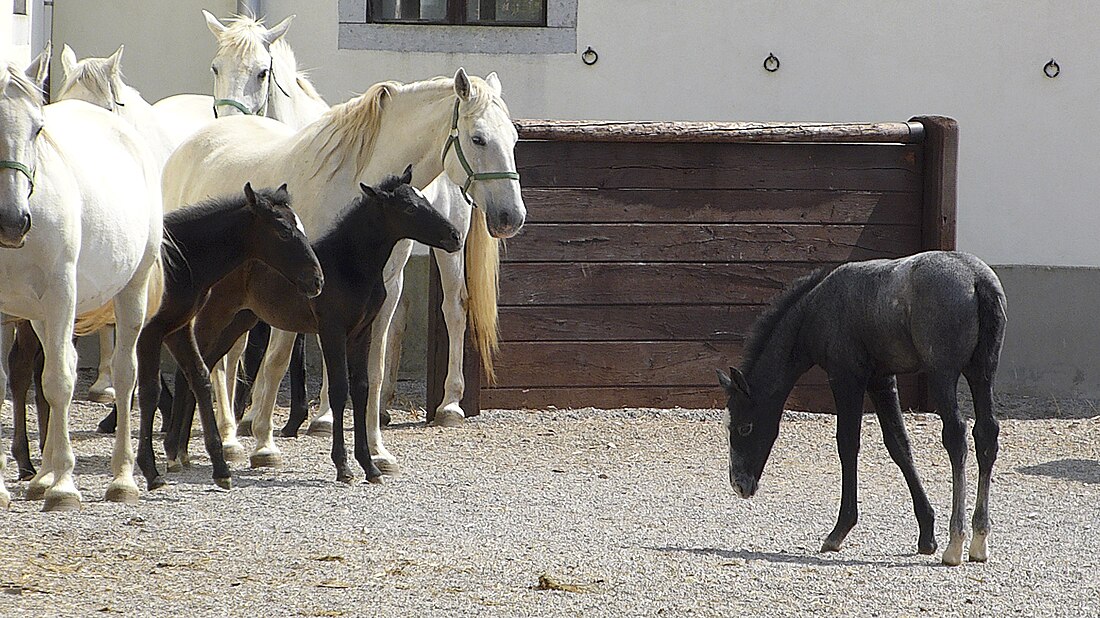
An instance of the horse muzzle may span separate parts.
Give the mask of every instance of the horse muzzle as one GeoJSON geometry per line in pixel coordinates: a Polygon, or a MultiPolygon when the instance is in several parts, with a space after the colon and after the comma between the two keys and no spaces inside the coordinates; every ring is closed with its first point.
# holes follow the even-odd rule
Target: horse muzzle
{"type": "Polygon", "coordinates": [[[758,489],[758,480],[744,475],[736,475],[731,469],[730,474],[730,483],[733,488],[741,498],[746,499],[753,497],[758,489]]]}
{"type": "Polygon", "coordinates": [[[0,218],[0,247],[5,248],[20,248],[24,246],[26,241],[26,237],[31,228],[31,216],[29,212],[24,212],[14,217],[6,217],[0,218]]]}
{"type": "Polygon", "coordinates": [[[298,289],[305,297],[311,299],[319,296],[322,291],[324,282],[323,276],[316,276],[312,277],[304,278],[298,281],[298,289]]]}

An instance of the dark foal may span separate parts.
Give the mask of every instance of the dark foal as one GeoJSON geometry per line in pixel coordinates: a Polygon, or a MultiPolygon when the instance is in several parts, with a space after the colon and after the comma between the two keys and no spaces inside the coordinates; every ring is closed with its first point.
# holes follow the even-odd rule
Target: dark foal
{"type": "MultiPolygon", "coordinates": [[[[227,352],[237,338],[261,319],[275,328],[293,332],[319,334],[329,380],[329,398],[334,414],[332,457],[340,481],[351,482],[352,475],[348,467],[343,428],[344,411],[350,391],[354,416],[354,455],[370,481],[381,482],[381,473],[370,457],[366,437],[366,409],[368,389],[367,357],[371,325],[385,298],[383,269],[397,241],[407,238],[452,252],[461,247],[459,232],[410,184],[412,173],[411,165],[401,178],[389,177],[376,187],[361,186],[364,194],[348,211],[335,228],[312,245],[327,277],[323,292],[312,300],[296,295],[287,282],[275,274],[254,273],[250,281],[234,275],[218,283],[196,320],[196,331],[204,356],[211,365],[227,352]]],[[[182,440],[175,448],[166,443],[168,455],[185,452],[190,412],[173,416],[185,422],[170,433],[168,438],[182,440]]],[[[258,451],[252,455],[252,465],[270,465],[277,462],[277,454],[258,451]]],[[[183,389],[177,389],[176,401],[180,401],[183,389]]]]}
{"type": "Polygon", "coordinates": [[[967,453],[966,424],[957,406],[956,389],[960,375],[965,376],[973,396],[976,419],[973,431],[979,470],[977,501],[972,522],[974,534],[968,555],[972,561],[986,561],[989,526],[988,503],[991,473],[998,450],[999,425],[992,410],[993,386],[1006,324],[1006,299],[998,278],[988,266],[969,253],[928,252],[901,259],[847,263],[830,272],[820,271],[796,281],[756,322],[739,370],[731,368],[731,377],[719,372],[719,380],[729,396],[725,424],[729,439],[730,483],[744,499],[752,496],[778,433],[783,405],[799,377],[816,364],[827,371],[837,410],[837,444],[842,467],[842,493],[838,522],[823,544],[822,551],[836,551],[858,520],[856,473],[864,392],[874,404],[888,452],[902,472],[910,490],[919,527],[918,552],[935,553],[934,512],[918,478],[901,416],[895,373],[926,372],[931,398],[943,423],[943,443],[951,459],[953,488],[949,544],[941,558],[946,565],[960,565],[965,537],[966,486],[965,463],[967,453]]]}
{"type": "MultiPolygon", "coordinates": [[[[285,185],[274,191],[255,191],[246,183],[243,195],[212,200],[167,214],[164,221],[167,241],[164,259],[166,286],[161,307],[143,328],[137,342],[139,398],[141,413],[140,435],[137,461],[151,490],[166,484],[156,469],[152,443],[153,417],[159,395],[160,357],[162,344],[167,345],[191,388],[197,394],[206,447],[212,461],[214,482],[227,489],[231,486],[230,472],[223,455],[221,440],[215,423],[212,388],[207,367],[200,353],[191,322],[219,280],[237,275],[236,281],[247,281],[255,265],[261,264],[283,280],[285,289],[296,296],[317,296],[323,284],[321,267],[303,232],[300,222],[290,207],[285,185]]],[[[187,390],[177,385],[177,393],[187,390]]]]}

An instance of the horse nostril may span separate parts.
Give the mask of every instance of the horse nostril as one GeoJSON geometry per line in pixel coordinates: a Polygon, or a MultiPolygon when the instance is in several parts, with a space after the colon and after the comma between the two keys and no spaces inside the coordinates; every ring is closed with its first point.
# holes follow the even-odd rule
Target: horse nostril
{"type": "Polygon", "coordinates": [[[25,213],[23,217],[24,217],[23,225],[21,233],[25,235],[28,233],[31,227],[31,217],[30,213],[25,213]]]}

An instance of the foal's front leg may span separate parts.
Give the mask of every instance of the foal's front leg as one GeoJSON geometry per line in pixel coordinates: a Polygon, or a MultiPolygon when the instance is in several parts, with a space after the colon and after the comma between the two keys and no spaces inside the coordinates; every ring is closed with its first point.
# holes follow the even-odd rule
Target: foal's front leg
{"type": "Polygon", "coordinates": [[[347,338],[341,327],[330,327],[321,333],[321,346],[329,376],[329,399],[333,412],[333,427],[331,457],[337,471],[337,481],[351,483],[353,478],[347,465],[347,459],[343,428],[344,414],[348,397],[347,338]]]}
{"type": "Polygon", "coordinates": [[[868,388],[868,394],[875,406],[887,450],[894,462],[900,469],[910,490],[919,527],[918,552],[927,555],[935,553],[937,546],[934,534],[934,511],[921,484],[914,465],[911,449],[902,418],[895,375],[874,378],[868,388]]]}
{"type": "Polygon", "coordinates": [[[370,337],[368,328],[365,333],[358,334],[348,342],[348,359],[350,382],[350,393],[352,401],[354,421],[354,456],[364,470],[367,480],[372,483],[382,483],[383,475],[372,459],[367,444],[366,421],[366,411],[369,387],[367,360],[367,351],[370,337]]]}
{"type": "Polygon", "coordinates": [[[838,518],[835,527],[823,544],[821,551],[838,551],[847,535],[858,521],[857,482],[857,463],[860,444],[860,435],[863,399],[865,387],[864,383],[851,378],[831,379],[830,383],[836,407],[837,417],[836,439],[842,470],[842,494],[838,518]]]}

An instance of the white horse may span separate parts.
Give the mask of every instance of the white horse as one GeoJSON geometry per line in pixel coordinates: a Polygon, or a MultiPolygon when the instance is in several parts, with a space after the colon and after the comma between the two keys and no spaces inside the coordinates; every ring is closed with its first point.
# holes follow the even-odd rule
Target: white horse
{"type": "MultiPolygon", "coordinates": [[[[61,56],[62,82],[57,91],[56,100],[82,100],[115,113],[132,125],[144,139],[158,166],[162,167],[170,154],[180,143],[200,128],[214,119],[211,97],[199,95],[174,95],[151,106],[138,91],[124,82],[121,67],[124,46],[120,46],[110,57],[78,59],[70,46],[64,45],[61,56]]],[[[93,401],[107,403],[116,400],[110,371],[113,342],[113,328],[99,329],[100,355],[97,378],[89,390],[88,398],[93,401]]]]}
{"type": "MultiPolygon", "coordinates": [[[[68,433],[68,414],[76,374],[76,355],[72,340],[76,314],[93,311],[99,315],[112,299],[118,342],[113,359],[119,417],[111,466],[114,477],[106,492],[106,500],[133,502],[139,495],[133,476],[134,455],[130,441],[129,415],[136,376],[136,340],[146,314],[146,293],[152,273],[159,273],[162,225],[158,167],[136,131],[115,115],[81,101],[64,101],[43,107],[42,93],[50,47],[28,67],[26,75],[10,64],[0,71],[0,246],[8,248],[0,252],[0,312],[29,320],[44,346],[43,390],[51,409],[41,469],[28,486],[27,498],[45,497],[44,511],[78,509],[81,498],[73,480],[74,458],[68,433]]],[[[6,505],[10,498],[0,478],[0,504],[6,505]]],[[[0,396],[7,384],[6,375],[0,375],[0,396]]]]}
{"type": "MultiPolygon", "coordinates": [[[[390,81],[374,85],[365,93],[333,108],[315,122],[297,132],[281,123],[253,116],[226,118],[205,128],[178,148],[165,166],[163,185],[167,209],[232,191],[243,177],[261,185],[287,183],[308,235],[317,239],[328,230],[357,195],[359,182],[371,183],[412,163],[416,171],[413,184],[422,188],[445,171],[484,211],[490,233],[505,238],[518,231],[526,217],[515,167],[513,148],[518,138],[501,95],[501,84],[494,73],[484,79],[468,77],[460,68],[453,78],[441,78],[405,85],[390,81]]],[[[272,439],[271,418],[278,379],[286,369],[294,334],[273,331],[262,381],[253,396],[256,413],[252,431],[258,443],[251,457],[252,465],[271,465],[279,461],[279,451],[272,439]]],[[[396,459],[384,447],[378,421],[386,343],[383,329],[381,336],[374,336],[369,354],[368,443],[374,460],[385,473],[397,471],[396,459]]],[[[401,291],[400,268],[408,258],[413,243],[402,241],[386,266],[387,298],[397,299],[401,291]]]]}
{"type": "MultiPolygon", "coordinates": [[[[467,313],[471,316],[476,340],[487,375],[493,376],[492,357],[497,345],[496,283],[499,258],[499,244],[488,233],[483,212],[472,210],[459,188],[443,174],[425,189],[425,194],[464,236],[465,251],[453,253],[434,250],[441,277],[443,292],[442,307],[449,340],[448,369],[443,398],[436,411],[434,424],[448,426],[460,424],[465,416],[460,404],[464,389],[462,369],[467,313]],[[465,266],[467,261],[474,266],[467,272],[465,266]],[[467,242],[467,231],[473,232],[467,242]]],[[[224,115],[243,113],[247,110],[266,110],[266,116],[298,129],[318,119],[328,108],[304,75],[299,72],[293,52],[283,37],[293,14],[268,31],[259,20],[248,17],[237,17],[224,24],[204,10],[208,26],[218,42],[218,52],[212,64],[215,80],[215,92],[219,97],[238,96],[237,104],[225,107],[224,115]]],[[[377,320],[379,333],[386,332],[388,367],[383,375],[382,406],[392,397],[402,336],[392,319],[399,298],[392,294],[377,320]]],[[[327,396],[327,371],[323,373],[320,405],[309,426],[310,433],[331,431],[332,415],[327,396]]],[[[232,394],[227,387],[235,381],[234,370],[240,347],[222,367],[228,367],[228,375],[215,380],[220,410],[231,409],[232,394]]],[[[250,426],[255,413],[255,406],[244,417],[242,428],[250,426]]],[[[268,388],[263,382],[269,374],[260,373],[258,388],[268,388]]],[[[395,264],[397,275],[402,276],[404,263],[395,264]]],[[[223,417],[220,421],[226,427],[233,419],[223,417]]]]}

